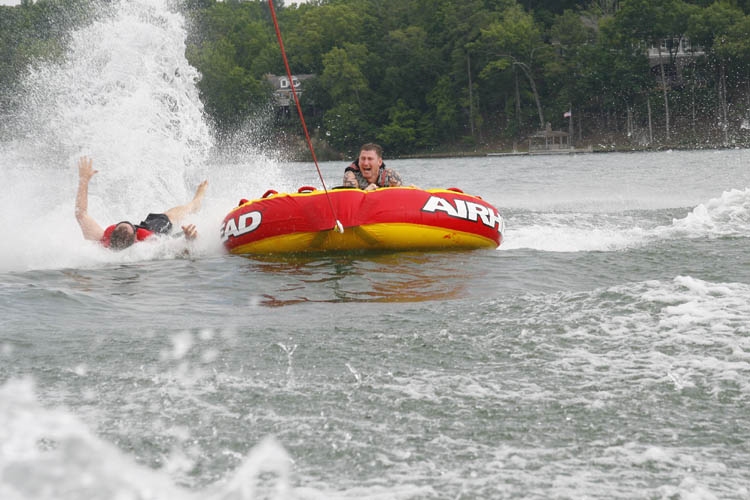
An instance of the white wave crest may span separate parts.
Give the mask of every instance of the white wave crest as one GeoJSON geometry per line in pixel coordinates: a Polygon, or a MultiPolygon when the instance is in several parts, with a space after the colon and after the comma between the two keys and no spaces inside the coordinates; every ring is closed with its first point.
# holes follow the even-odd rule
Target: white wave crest
{"type": "Polygon", "coordinates": [[[671,228],[674,232],[694,237],[699,236],[719,237],[726,236],[750,236],[750,187],[743,190],[735,189],[724,192],[720,197],[712,199],[695,207],[685,218],[673,221],[671,228]]]}
{"type": "Polygon", "coordinates": [[[600,214],[590,214],[572,213],[564,214],[555,213],[538,215],[533,223],[514,228],[512,220],[507,223],[505,237],[500,249],[507,250],[526,248],[544,251],[559,252],[611,251],[623,249],[641,244],[650,237],[650,230],[640,227],[634,217],[600,214]]]}
{"type": "Polygon", "coordinates": [[[719,197],[697,205],[685,218],[675,219],[668,225],[656,225],[651,221],[631,215],[577,213],[546,213],[527,215],[518,219],[507,218],[505,238],[500,250],[508,250],[525,248],[537,250],[559,252],[613,251],[643,246],[656,241],[689,238],[750,237],[750,187],[743,190],[735,189],[725,192],[719,197]],[[516,219],[520,224],[514,226],[516,219]]]}

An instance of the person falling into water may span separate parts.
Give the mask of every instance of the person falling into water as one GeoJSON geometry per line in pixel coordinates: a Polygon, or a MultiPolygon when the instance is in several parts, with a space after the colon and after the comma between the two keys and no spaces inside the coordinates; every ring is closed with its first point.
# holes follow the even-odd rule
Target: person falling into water
{"type": "MultiPolygon", "coordinates": [[[[114,224],[104,229],[88,214],[88,186],[91,179],[98,171],[93,169],[92,160],[84,156],[78,160],[79,180],[75,209],[76,218],[86,240],[98,241],[104,246],[113,250],[121,250],[146,239],[156,234],[169,234],[174,224],[178,223],[188,215],[196,212],[200,209],[207,185],[207,181],[203,181],[198,187],[192,200],[186,204],[171,208],[164,213],[154,214],[148,214],[147,218],[138,225],[125,221],[114,224]]],[[[198,235],[195,225],[189,224],[181,227],[187,240],[194,240],[198,235]]]]}
{"type": "Polygon", "coordinates": [[[370,191],[374,190],[380,187],[397,187],[402,185],[401,176],[394,170],[386,167],[382,159],[383,150],[381,146],[373,143],[369,143],[362,146],[360,150],[359,157],[350,165],[345,170],[343,185],[347,187],[352,187],[370,191]]]}

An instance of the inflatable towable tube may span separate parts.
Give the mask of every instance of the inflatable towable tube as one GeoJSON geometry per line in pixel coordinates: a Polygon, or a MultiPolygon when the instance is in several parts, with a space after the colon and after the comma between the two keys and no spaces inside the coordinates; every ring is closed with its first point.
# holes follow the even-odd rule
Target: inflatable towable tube
{"type": "Polygon", "coordinates": [[[502,243],[504,221],[495,208],[478,197],[468,195],[455,188],[426,190],[409,187],[382,188],[372,191],[334,188],[326,193],[310,187],[301,187],[298,193],[280,193],[270,190],[260,199],[250,201],[242,199],[238,206],[228,213],[221,226],[221,239],[227,250],[234,254],[259,254],[370,250],[420,250],[494,248],[502,243]],[[344,228],[343,233],[336,231],[336,222],[331,211],[331,206],[344,228]]]}

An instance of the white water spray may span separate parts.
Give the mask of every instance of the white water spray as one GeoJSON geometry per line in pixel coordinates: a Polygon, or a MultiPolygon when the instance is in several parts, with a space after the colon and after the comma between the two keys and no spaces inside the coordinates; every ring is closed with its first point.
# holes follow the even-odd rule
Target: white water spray
{"type": "Polygon", "coordinates": [[[10,129],[12,138],[0,144],[0,170],[6,180],[0,190],[0,219],[7,234],[0,250],[0,269],[17,270],[84,265],[85,261],[110,259],[92,244],[86,249],[72,212],[77,183],[76,160],[81,154],[91,156],[98,171],[89,189],[89,212],[103,227],[119,220],[141,220],[147,213],[162,211],[190,200],[200,180],[207,177],[205,163],[212,141],[195,84],[201,75],[185,60],[185,22],[179,13],[171,12],[164,0],[137,0],[109,5],[94,22],[72,33],[64,60],[31,67],[22,84],[21,109],[10,129]]]}
{"type": "Polygon", "coordinates": [[[66,59],[57,65],[46,65],[32,69],[24,83],[24,122],[18,125],[26,129],[26,145],[35,145],[33,156],[49,161],[50,157],[39,153],[88,154],[99,160],[99,167],[107,170],[107,180],[132,179],[134,174],[161,179],[166,186],[149,185],[147,180],[139,187],[160,188],[173,196],[169,189],[203,161],[212,143],[195,85],[200,76],[185,58],[185,31],[181,15],[169,11],[163,0],[140,0],[115,4],[101,19],[73,33],[66,59]]]}
{"type": "MultiPolygon", "coordinates": [[[[6,235],[0,239],[0,272],[63,268],[174,257],[182,254],[183,246],[173,244],[137,245],[116,254],[84,240],[73,215],[77,181],[76,160],[82,155],[92,156],[97,173],[89,186],[89,213],[103,227],[122,220],[141,221],[149,212],[161,212],[190,200],[200,180],[209,179],[209,187],[202,211],[185,221],[196,223],[200,235],[193,253],[223,253],[218,234],[221,219],[242,198],[258,197],[270,187],[283,192],[311,182],[312,172],[291,172],[255,149],[251,133],[244,129],[218,149],[206,121],[196,85],[201,75],[186,61],[184,17],[170,9],[168,0],[134,0],[106,4],[97,14],[97,20],[72,33],[65,58],[55,63],[40,63],[30,69],[21,86],[21,106],[12,123],[4,127],[11,137],[0,138],[0,172],[5,180],[0,185],[0,219],[6,235]]],[[[262,116],[247,127],[263,126],[262,116]]]]}

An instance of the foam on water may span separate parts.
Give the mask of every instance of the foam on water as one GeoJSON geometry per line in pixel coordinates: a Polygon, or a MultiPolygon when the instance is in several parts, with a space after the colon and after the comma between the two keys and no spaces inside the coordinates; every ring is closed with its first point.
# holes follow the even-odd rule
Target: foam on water
{"type": "Polygon", "coordinates": [[[389,389],[410,399],[427,400],[454,408],[477,407],[513,419],[513,408],[532,417],[518,429],[506,426],[509,439],[498,447],[481,446],[477,454],[495,457],[485,462],[484,473],[502,475],[505,488],[527,498],[559,497],[564,498],[629,498],[644,485],[665,498],[744,498],[748,492],[733,467],[747,457],[747,450],[737,442],[706,440],[704,433],[722,435],[730,425],[743,435],[744,410],[750,394],[750,288],[747,284],[715,283],[680,275],[670,281],[644,281],[588,291],[530,295],[513,300],[503,297],[481,305],[476,315],[467,315],[454,325],[453,338],[466,337],[492,360],[492,369],[447,374],[443,369],[396,381],[389,389]],[[558,410],[559,420],[553,419],[554,430],[534,421],[558,410]],[[546,435],[555,435],[559,444],[552,446],[546,435]],[[518,447],[510,436],[523,434],[518,447]],[[477,337],[474,332],[489,330],[491,335],[477,337]],[[527,486],[523,492],[513,489],[515,483],[527,486]],[[622,430],[613,430],[613,419],[620,423],[622,430]],[[609,429],[606,434],[597,432],[600,425],[609,429]],[[681,408],[685,414],[674,414],[673,408],[681,408]],[[494,371],[505,374],[500,381],[494,371]]]}
{"type": "Polygon", "coordinates": [[[716,237],[732,236],[743,237],[750,237],[750,187],[743,190],[735,189],[724,192],[720,197],[712,199],[695,207],[685,218],[673,221],[672,230],[677,234],[682,233],[689,237],[701,236],[716,237]]]}
{"type": "Polygon", "coordinates": [[[618,250],[634,246],[648,237],[649,230],[638,226],[639,222],[634,217],[602,214],[570,213],[547,213],[543,214],[528,214],[519,220],[520,224],[515,226],[516,219],[507,219],[505,238],[500,248],[502,250],[509,250],[525,248],[537,250],[559,252],[604,251],[618,250]]]}
{"type": "MultiPolygon", "coordinates": [[[[187,488],[180,483],[191,482],[185,472],[195,467],[195,455],[188,445],[186,451],[180,447],[193,439],[188,430],[183,428],[158,429],[159,433],[173,437],[176,445],[161,467],[156,469],[137,464],[134,458],[96,435],[75,415],[63,408],[45,408],[37,401],[33,384],[30,380],[11,380],[0,387],[0,497],[9,500],[147,499],[156,500],[241,500],[297,498],[301,500],[372,498],[407,499],[436,493],[432,487],[405,483],[386,486],[377,481],[369,485],[353,485],[342,489],[336,484],[322,484],[308,479],[307,485],[294,487],[292,474],[293,460],[282,446],[272,437],[265,437],[244,456],[232,452],[231,462],[238,465],[225,476],[204,488],[187,488]]],[[[275,414],[274,419],[294,424],[297,419],[275,414]]],[[[162,390],[162,398],[180,398],[178,394],[162,390]]],[[[195,394],[187,399],[194,404],[195,394]]],[[[220,408],[211,408],[213,412],[224,411],[220,408]]]]}
{"type": "Polygon", "coordinates": [[[643,246],[658,241],[689,238],[750,237],[750,188],[727,190],[719,196],[697,206],[682,219],[674,219],[670,225],[657,225],[654,220],[641,217],[637,214],[565,213],[524,213],[507,221],[505,239],[500,249],[505,250],[524,248],[546,251],[569,252],[596,251],[614,251],[643,246]]]}
{"type": "MultiPolygon", "coordinates": [[[[88,379],[99,414],[87,419],[87,407],[76,409],[105,436],[100,438],[64,410],[40,408],[29,389],[0,392],[0,420],[11,432],[32,433],[21,452],[9,447],[0,464],[13,472],[22,458],[32,476],[60,498],[74,498],[37,470],[64,463],[62,486],[80,494],[80,477],[94,484],[84,493],[122,491],[125,498],[285,498],[423,498],[450,492],[452,498],[500,496],[532,498],[628,498],[643,492],[699,498],[742,498],[738,476],[726,455],[740,461],[746,456],[736,445],[727,453],[725,443],[695,442],[692,427],[703,426],[699,439],[726,434],[726,422],[741,422],[750,380],[750,287],[744,284],[711,282],[681,275],[672,280],[635,282],[592,290],[493,298],[455,314],[446,310],[437,318],[450,317],[450,332],[424,321],[399,322],[400,327],[375,336],[352,335],[345,346],[335,344],[313,320],[309,330],[264,329],[261,340],[251,334],[207,329],[132,339],[128,364],[117,374],[119,391],[109,393],[93,384],[108,372],[91,356],[91,365],[71,365],[72,372],[88,379]],[[240,453],[226,435],[257,439],[271,428],[294,449],[296,479],[288,479],[289,458],[277,445],[240,453]],[[143,472],[134,459],[106,446],[121,439],[156,443],[161,467],[143,472]],[[66,455],[67,441],[84,435],[83,455],[96,453],[108,466],[66,455]],[[696,407],[727,409],[727,420],[689,422],[673,409],[693,410],[690,415],[715,417],[716,413],[696,411],[696,407]],[[366,355],[376,351],[361,341],[393,346],[388,365],[379,365],[366,355]],[[336,462],[347,460],[365,469],[336,476],[336,462]],[[266,462],[276,481],[254,485],[257,478],[266,462]],[[211,470],[227,477],[199,492],[211,470]],[[407,355],[402,361],[426,360],[420,367],[404,368],[395,358],[407,355]],[[26,422],[14,416],[24,404],[35,417],[26,422]],[[54,448],[35,449],[40,441],[63,443],[54,448]],[[633,427],[620,431],[612,419],[633,427]],[[110,469],[126,471],[114,481],[110,469]],[[150,351],[156,362],[146,360],[150,351]]],[[[14,495],[20,486],[13,482],[1,485],[14,495]]],[[[13,498],[32,498],[27,489],[13,498]]],[[[141,457],[154,453],[144,446],[141,457]]]]}
{"type": "MultiPolygon", "coordinates": [[[[686,276],[678,276],[671,282],[649,281],[578,293],[569,292],[529,297],[527,307],[535,319],[533,324],[549,326],[534,329],[532,338],[524,336],[528,329],[520,328],[517,342],[544,342],[544,331],[556,331],[544,349],[552,349],[554,354],[549,366],[556,367],[563,373],[569,371],[573,362],[580,378],[571,389],[571,395],[589,384],[619,384],[621,373],[638,373],[640,378],[649,385],[666,385],[679,392],[695,388],[716,398],[723,394],[750,394],[750,304],[750,286],[738,283],[713,283],[686,276]],[[586,344],[586,350],[577,348],[586,344]]],[[[493,321],[503,324],[518,320],[500,311],[493,321]]],[[[498,342],[507,342],[507,338],[497,337],[498,342]]]]}
{"type": "Polygon", "coordinates": [[[6,500],[35,500],[122,499],[185,500],[198,499],[217,500],[224,499],[249,500],[257,498],[288,498],[290,489],[290,458],[282,447],[272,438],[267,438],[254,447],[236,470],[227,478],[202,492],[194,493],[172,482],[169,463],[164,470],[154,470],[138,465],[116,448],[97,437],[75,416],[63,409],[45,409],[36,400],[32,383],[27,380],[10,380],[0,387],[0,497],[6,500]],[[273,477],[264,477],[263,473],[270,473],[273,477]]]}

